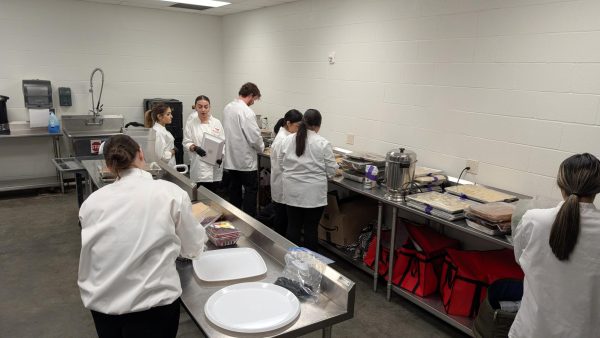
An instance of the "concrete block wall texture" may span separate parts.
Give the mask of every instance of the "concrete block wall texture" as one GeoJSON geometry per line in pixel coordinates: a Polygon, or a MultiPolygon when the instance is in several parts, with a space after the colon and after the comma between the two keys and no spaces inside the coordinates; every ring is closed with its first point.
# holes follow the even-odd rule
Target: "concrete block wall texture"
{"type": "MultiPolygon", "coordinates": [[[[24,106],[21,80],[26,79],[51,80],[54,94],[53,100],[59,114],[87,114],[91,107],[91,98],[89,92],[89,80],[92,70],[98,66],[106,73],[102,101],[104,107],[103,114],[122,114],[126,121],[143,121],[142,99],[155,97],[174,98],[183,101],[185,117],[191,112],[195,97],[201,94],[207,95],[214,101],[213,112],[220,116],[223,106],[222,94],[221,18],[213,16],[72,0],[0,0],[0,30],[3,34],[0,56],[0,94],[9,96],[8,107],[10,121],[28,120],[28,114],[24,106]],[[58,87],[70,87],[72,91],[73,107],[58,107],[58,87]]],[[[94,85],[96,101],[100,90],[100,75],[96,74],[94,85]]]]}
{"type": "Polygon", "coordinates": [[[258,84],[265,95],[254,109],[274,121],[291,108],[317,108],[325,115],[321,133],[336,145],[384,154],[392,148],[402,146],[417,151],[419,164],[443,169],[456,177],[468,159],[480,160],[479,176],[466,178],[485,184],[526,194],[559,197],[555,176],[561,161],[573,153],[590,152],[600,156],[600,20],[600,2],[591,0],[573,1],[543,0],[376,0],[367,2],[354,0],[301,0],[296,2],[223,17],[224,93],[234,93],[242,82],[252,80],[258,84]],[[330,52],[336,52],[336,64],[330,65],[327,58],[330,52]],[[345,145],[347,133],[355,135],[353,145],[345,145]]]}

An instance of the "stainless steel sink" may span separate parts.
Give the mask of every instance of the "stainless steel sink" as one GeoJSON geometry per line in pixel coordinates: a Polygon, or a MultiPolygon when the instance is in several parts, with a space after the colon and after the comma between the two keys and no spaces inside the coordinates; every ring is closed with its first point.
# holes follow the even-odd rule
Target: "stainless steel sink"
{"type": "Polygon", "coordinates": [[[97,156],[99,144],[114,135],[121,134],[123,128],[124,118],[120,115],[101,115],[97,116],[87,115],[63,115],[61,118],[63,131],[65,135],[69,156],[76,157],[84,157],[97,156]]]}

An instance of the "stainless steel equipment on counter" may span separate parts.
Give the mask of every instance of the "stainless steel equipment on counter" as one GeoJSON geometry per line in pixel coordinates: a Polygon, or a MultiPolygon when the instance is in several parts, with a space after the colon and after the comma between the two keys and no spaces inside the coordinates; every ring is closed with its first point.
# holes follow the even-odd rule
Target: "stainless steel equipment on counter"
{"type": "Polygon", "coordinates": [[[0,134],[4,134],[5,135],[10,134],[9,121],[8,122],[7,107],[6,102],[9,98],[9,97],[1,95],[0,96],[0,134]]]}
{"type": "Polygon", "coordinates": [[[404,148],[390,150],[386,156],[386,162],[385,177],[387,192],[385,195],[386,198],[393,201],[401,201],[404,195],[406,195],[410,190],[410,186],[414,177],[415,165],[417,161],[417,157],[415,152],[407,150],[404,148]]]}
{"type": "Polygon", "coordinates": [[[96,116],[88,115],[62,115],[62,126],[67,142],[68,155],[72,157],[91,157],[98,156],[99,147],[102,142],[114,135],[121,134],[123,126],[124,120],[123,116],[119,115],[100,115],[96,116]]]}

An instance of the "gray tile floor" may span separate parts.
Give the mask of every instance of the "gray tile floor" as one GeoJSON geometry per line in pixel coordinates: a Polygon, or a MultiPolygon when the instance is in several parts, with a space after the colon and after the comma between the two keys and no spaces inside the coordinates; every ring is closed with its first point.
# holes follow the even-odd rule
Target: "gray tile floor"
{"type": "MultiPolygon", "coordinates": [[[[80,235],[77,219],[77,208],[75,192],[71,191],[65,194],[42,191],[25,192],[0,194],[0,337],[96,337],[95,330],[90,313],[82,305],[76,283],[80,245],[80,235]]],[[[398,296],[394,296],[391,302],[386,302],[383,283],[376,294],[371,290],[372,282],[369,276],[344,262],[337,262],[335,268],[357,283],[355,314],[354,318],[333,327],[333,337],[466,337],[462,333],[398,296]]],[[[187,338],[203,336],[190,318],[182,311],[178,336],[187,338]]],[[[315,332],[305,337],[321,337],[320,332],[315,332]]]]}

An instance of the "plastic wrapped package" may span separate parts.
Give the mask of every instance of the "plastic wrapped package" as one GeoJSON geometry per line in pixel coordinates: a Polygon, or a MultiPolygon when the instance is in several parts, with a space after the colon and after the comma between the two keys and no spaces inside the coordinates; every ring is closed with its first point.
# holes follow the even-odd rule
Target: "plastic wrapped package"
{"type": "Polygon", "coordinates": [[[446,188],[446,192],[456,195],[465,197],[479,202],[486,203],[505,201],[513,201],[519,199],[515,196],[498,191],[484,187],[480,185],[457,185],[446,188]]]}
{"type": "Polygon", "coordinates": [[[466,212],[484,220],[494,223],[510,222],[513,213],[515,209],[515,205],[503,202],[495,202],[491,203],[474,205],[469,206],[466,210],[466,212]]]}
{"type": "Polygon", "coordinates": [[[234,245],[237,241],[241,235],[241,232],[233,226],[230,222],[226,221],[222,221],[209,224],[206,228],[206,233],[209,239],[215,246],[220,247],[234,245]]]}
{"type": "Polygon", "coordinates": [[[423,204],[430,206],[435,209],[438,209],[451,214],[458,213],[462,213],[464,209],[473,204],[478,203],[473,201],[467,200],[457,196],[453,195],[436,192],[432,191],[433,192],[428,192],[411,195],[407,196],[407,199],[423,204]]]}
{"type": "Polygon", "coordinates": [[[327,265],[321,261],[315,254],[307,250],[300,248],[292,248],[285,254],[285,265],[282,276],[276,284],[286,288],[294,293],[300,300],[309,300],[316,303],[319,299],[320,286],[323,272],[327,265]]]}

